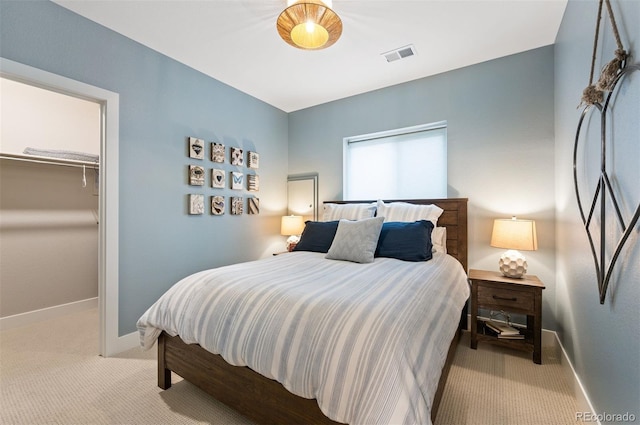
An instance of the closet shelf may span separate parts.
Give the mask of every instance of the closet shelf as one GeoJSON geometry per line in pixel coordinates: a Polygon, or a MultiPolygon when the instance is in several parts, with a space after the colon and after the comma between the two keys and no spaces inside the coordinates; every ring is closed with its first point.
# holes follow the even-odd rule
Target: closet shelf
{"type": "Polygon", "coordinates": [[[99,163],[89,161],[85,161],[65,159],[51,157],[47,157],[31,155],[7,153],[0,153],[0,159],[4,159],[38,163],[82,168],[83,167],[95,169],[99,169],[99,163]]]}

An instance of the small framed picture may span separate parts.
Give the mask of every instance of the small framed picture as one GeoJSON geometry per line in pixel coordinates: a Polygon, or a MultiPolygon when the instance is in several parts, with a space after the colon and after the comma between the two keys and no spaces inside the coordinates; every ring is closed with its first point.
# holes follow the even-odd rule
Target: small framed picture
{"type": "Polygon", "coordinates": [[[223,196],[212,196],[211,199],[211,213],[214,215],[223,215],[225,212],[225,200],[223,196]]]}
{"type": "Polygon", "coordinates": [[[223,144],[213,142],[212,144],[211,142],[211,159],[213,162],[220,163],[224,163],[225,159],[225,145],[223,144]]]}
{"type": "Polygon", "coordinates": [[[243,197],[231,197],[231,214],[234,215],[239,215],[243,214],[243,205],[244,201],[243,197]]]}
{"type": "Polygon", "coordinates": [[[200,215],[204,213],[204,195],[200,194],[189,194],[189,215],[200,215]]]}
{"type": "Polygon", "coordinates": [[[248,191],[259,191],[259,176],[254,174],[250,174],[248,175],[247,176],[247,187],[248,191]]]}
{"type": "Polygon", "coordinates": [[[239,148],[234,147],[230,147],[230,159],[231,165],[241,166],[244,165],[243,150],[239,148]]]}
{"type": "Polygon", "coordinates": [[[203,186],[205,182],[205,172],[202,166],[193,165],[189,165],[189,184],[195,186],[203,186]]]}
{"type": "Polygon", "coordinates": [[[259,154],[256,152],[249,151],[247,157],[247,166],[250,168],[254,169],[258,169],[259,167],[259,154]]]}
{"type": "Polygon", "coordinates": [[[259,198],[253,197],[252,197],[248,199],[248,214],[252,215],[257,214],[259,214],[259,198]]]}
{"type": "Polygon", "coordinates": [[[211,187],[214,188],[225,188],[226,177],[225,176],[225,171],[221,169],[215,169],[215,168],[211,170],[211,187]]]}
{"type": "Polygon", "coordinates": [[[240,172],[230,172],[231,178],[231,186],[230,184],[231,189],[238,190],[242,190],[244,187],[244,174],[240,172]]]}
{"type": "Polygon", "coordinates": [[[196,159],[204,159],[204,140],[197,138],[193,137],[189,137],[189,157],[196,159]]]}

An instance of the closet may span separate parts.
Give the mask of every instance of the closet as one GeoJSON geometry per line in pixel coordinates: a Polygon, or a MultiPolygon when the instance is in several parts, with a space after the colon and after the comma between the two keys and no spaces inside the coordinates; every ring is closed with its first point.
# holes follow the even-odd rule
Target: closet
{"type": "Polygon", "coordinates": [[[0,320],[7,324],[6,319],[27,316],[31,313],[66,305],[97,305],[98,289],[98,233],[99,207],[98,192],[100,139],[100,104],[3,78],[0,78],[0,320]]]}

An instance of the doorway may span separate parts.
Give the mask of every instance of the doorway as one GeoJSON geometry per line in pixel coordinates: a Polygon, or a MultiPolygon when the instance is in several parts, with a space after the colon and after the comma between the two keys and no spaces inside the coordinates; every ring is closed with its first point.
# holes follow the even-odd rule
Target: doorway
{"type": "Polygon", "coordinates": [[[98,191],[100,136],[100,104],[0,77],[1,120],[0,139],[0,241],[0,302],[1,328],[5,329],[50,319],[77,311],[98,307],[98,191]]]}
{"type": "Polygon", "coordinates": [[[98,204],[98,295],[99,327],[99,354],[106,357],[131,347],[127,337],[126,342],[118,334],[118,157],[119,133],[119,98],[118,94],[6,59],[0,57],[0,77],[5,79],[92,102],[99,105],[99,132],[100,144],[99,148],[100,176],[97,186],[98,204]]]}

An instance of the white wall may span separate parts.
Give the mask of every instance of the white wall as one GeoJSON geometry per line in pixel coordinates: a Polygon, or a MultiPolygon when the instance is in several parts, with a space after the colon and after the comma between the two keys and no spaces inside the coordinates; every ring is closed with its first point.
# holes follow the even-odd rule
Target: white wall
{"type": "Polygon", "coordinates": [[[25,147],[68,150],[98,155],[100,150],[100,105],[95,103],[43,89],[0,77],[0,115],[1,119],[0,140],[0,153],[22,154],[25,147]]]}

